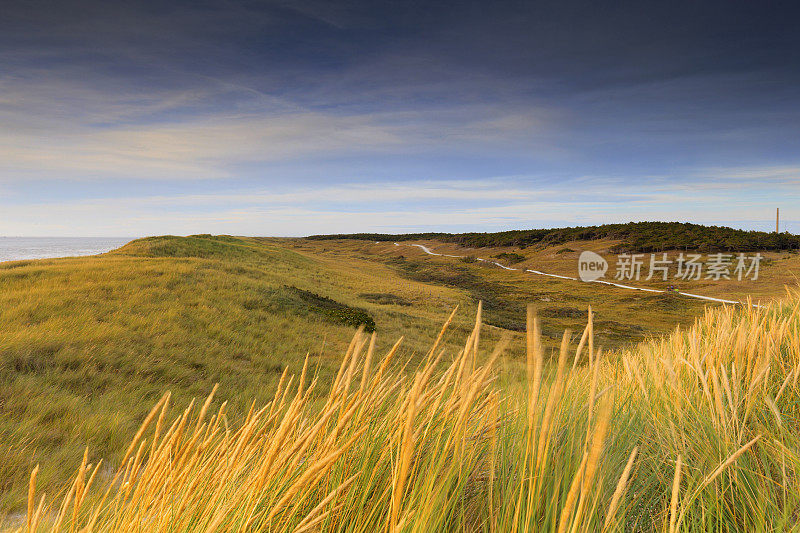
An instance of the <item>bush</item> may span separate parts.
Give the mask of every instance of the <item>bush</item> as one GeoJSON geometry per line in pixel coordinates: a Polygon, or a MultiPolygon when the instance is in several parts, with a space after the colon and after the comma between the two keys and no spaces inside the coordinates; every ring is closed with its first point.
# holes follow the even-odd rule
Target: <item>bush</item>
{"type": "Polygon", "coordinates": [[[352,327],[357,327],[363,324],[365,331],[371,332],[375,330],[375,323],[373,318],[363,309],[349,306],[324,296],[319,295],[312,292],[303,290],[296,287],[285,287],[289,292],[296,296],[314,312],[318,313],[330,321],[352,327]]]}
{"type": "Polygon", "coordinates": [[[512,252],[504,252],[496,255],[494,257],[505,261],[511,264],[515,264],[526,260],[525,256],[521,254],[512,252]]]}
{"type": "Polygon", "coordinates": [[[390,293],[365,293],[358,295],[362,298],[372,303],[383,305],[390,305],[411,306],[413,303],[409,300],[401,296],[390,293]]]}

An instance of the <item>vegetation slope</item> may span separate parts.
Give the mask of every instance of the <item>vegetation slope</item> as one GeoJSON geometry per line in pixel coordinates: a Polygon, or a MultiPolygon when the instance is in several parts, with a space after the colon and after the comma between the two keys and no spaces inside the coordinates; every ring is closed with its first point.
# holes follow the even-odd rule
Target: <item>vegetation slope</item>
{"type": "MultiPolygon", "coordinates": [[[[357,325],[380,331],[379,349],[387,349],[390,339],[411,333],[398,361],[423,352],[435,333],[428,325],[458,306],[475,308],[459,291],[401,280],[380,264],[369,262],[336,263],[315,260],[281,246],[231,237],[192,236],[139,239],[112,253],[94,257],[0,263],[0,510],[18,510],[24,503],[27,475],[34,464],[40,463],[39,486],[49,492],[71,472],[88,444],[93,458],[104,457],[108,465],[120,460],[142,417],[157,399],[170,390],[174,406],[185,408],[193,397],[203,397],[219,382],[230,420],[245,416],[252,400],[262,404],[271,398],[284,371],[300,372],[305,354],[319,377],[318,394],[324,396],[357,325]],[[380,295],[388,294],[399,300],[389,301],[380,295]]],[[[456,327],[465,329],[468,319],[459,317],[456,327]]]]}
{"type": "Polygon", "coordinates": [[[547,364],[536,317],[529,311],[525,379],[497,383],[496,362],[508,339],[482,350],[480,316],[459,353],[452,354],[435,341],[421,364],[408,374],[390,369],[397,346],[378,359],[372,338],[356,333],[322,407],[309,405],[319,381],[306,367],[294,380],[284,376],[271,402],[253,407],[241,424],[228,425],[225,405],[210,410],[212,395],[200,406],[170,415],[168,394],[155,404],[111,479],[97,480],[103,467],[85,458],[52,507],[37,493],[36,469],[31,477],[26,530],[140,531],[144,523],[148,531],[558,531],[796,531],[800,500],[796,484],[800,467],[798,409],[800,402],[800,296],[766,308],[712,309],[692,327],[619,353],[603,354],[594,347],[591,318],[576,344],[567,331],[553,364],[547,364]]]}
{"type": "Polygon", "coordinates": [[[480,310],[474,327],[466,325],[477,293],[396,275],[398,266],[293,250],[280,241],[198,236],[147,238],[100,257],[0,264],[0,476],[5,508],[16,511],[7,524],[24,530],[147,531],[439,531],[443,530],[518,531],[537,529],[555,531],[787,531],[797,527],[800,393],[800,296],[763,307],[710,309],[692,326],[613,352],[603,351],[594,333],[600,322],[592,313],[574,318],[589,322],[582,334],[565,334],[560,346],[543,334],[557,317],[526,315],[523,335],[480,325],[491,310],[480,310]],[[433,325],[460,303],[445,334],[437,335],[433,325]]]}

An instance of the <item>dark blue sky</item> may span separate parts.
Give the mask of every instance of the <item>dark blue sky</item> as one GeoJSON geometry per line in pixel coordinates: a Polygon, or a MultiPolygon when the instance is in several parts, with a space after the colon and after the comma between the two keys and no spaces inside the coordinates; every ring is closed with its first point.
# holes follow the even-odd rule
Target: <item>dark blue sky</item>
{"type": "Polygon", "coordinates": [[[78,2],[68,1],[0,2],[0,209],[0,235],[129,235],[206,232],[290,235],[345,231],[484,230],[643,220],[683,220],[769,229],[775,207],[781,206],[789,231],[800,232],[800,11],[791,2],[236,2],[78,2]]]}

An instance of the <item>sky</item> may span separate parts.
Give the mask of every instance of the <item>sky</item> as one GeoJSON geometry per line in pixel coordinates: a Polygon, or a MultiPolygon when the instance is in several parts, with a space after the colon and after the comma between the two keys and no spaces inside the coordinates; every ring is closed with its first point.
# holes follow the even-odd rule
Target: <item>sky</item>
{"type": "Polygon", "coordinates": [[[795,2],[630,1],[378,1],[268,0],[148,1],[0,0],[0,236],[131,236],[204,233],[288,236],[348,232],[485,231],[651,220],[686,221],[762,230],[774,230],[776,206],[781,208],[781,229],[800,234],[800,8],[795,2]]]}

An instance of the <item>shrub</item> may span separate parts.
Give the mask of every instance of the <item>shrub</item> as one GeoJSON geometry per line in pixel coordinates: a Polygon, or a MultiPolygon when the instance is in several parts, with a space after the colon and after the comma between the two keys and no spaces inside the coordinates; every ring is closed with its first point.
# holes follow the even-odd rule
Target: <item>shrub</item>
{"type": "Polygon", "coordinates": [[[512,252],[504,252],[496,255],[494,257],[505,261],[512,264],[515,264],[526,260],[525,256],[521,254],[512,252]]]}
{"type": "Polygon", "coordinates": [[[363,293],[358,296],[370,302],[381,305],[389,305],[410,306],[414,303],[401,296],[390,293],[363,293]]]}
{"type": "Polygon", "coordinates": [[[294,287],[284,287],[289,293],[295,296],[312,311],[320,314],[330,321],[352,327],[364,326],[365,331],[372,332],[375,328],[375,324],[374,319],[370,316],[366,310],[341,303],[327,297],[294,287]]]}

